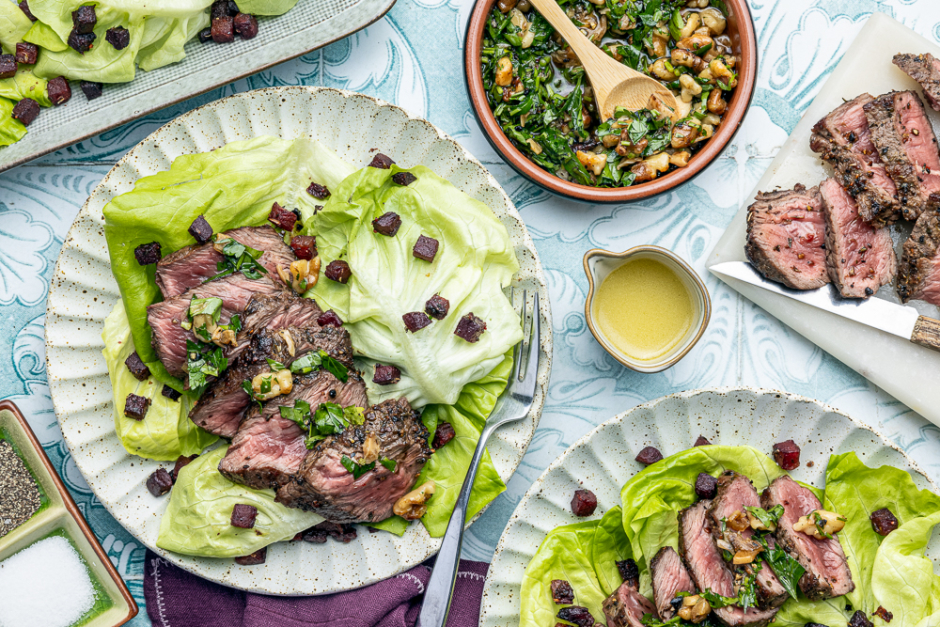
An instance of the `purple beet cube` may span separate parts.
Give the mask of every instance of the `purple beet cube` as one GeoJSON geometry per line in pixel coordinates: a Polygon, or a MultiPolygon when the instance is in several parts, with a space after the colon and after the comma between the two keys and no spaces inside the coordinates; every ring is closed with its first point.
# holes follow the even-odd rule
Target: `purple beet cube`
{"type": "Polygon", "coordinates": [[[870,516],[870,521],[875,532],[882,536],[886,536],[898,528],[900,522],[888,508],[883,508],[873,512],[870,516]]]}
{"type": "Polygon", "coordinates": [[[48,81],[47,86],[47,92],[50,100],[57,106],[64,104],[69,101],[72,95],[71,89],[67,79],[63,76],[59,76],[48,81]]]}
{"type": "Polygon", "coordinates": [[[163,468],[159,468],[149,476],[146,482],[146,487],[151,494],[156,497],[162,496],[169,492],[173,484],[173,479],[169,473],[163,468]]]}
{"type": "Polygon", "coordinates": [[[151,242],[151,243],[139,245],[134,251],[135,257],[139,265],[146,265],[155,264],[159,262],[161,258],[161,245],[157,242],[151,242]]]}
{"type": "Polygon", "coordinates": [[[645,465],[649,465],[657,462],[663,459],[662,453],[656,448],[652,446],[647,446],[639,452],[635,459],[638,462],[645,465]]]}
{"type": "Polygon", "coordinates": [[[395,235],[401,226],[402,221],[399,215],[393,212],[387,212],[372,221],[374,232],[391,237],[395,235]]]}
{"type": "Polygon", "coordinates": [[[640,576],[638,565],[631,557],[625,560],[615,562],[619,573],[623,581],[631,583],[634,587],[638,588],[640,576]]]}
{"type": "Polygon", "coordinates": [[[144,419],[151,403],[150,398],[142,397],[131,393],[126,397],[124,415],[129,418],[140,421],[144,419]]]}
{"type": "Polygon", "coordinates": [[[339,283],[346,284],[352,275],[351,270],[347,262],[342,260],[334,260],[328,264],[324,272],[327,278],[339,283]]]}
{"type": "Polygon", "coordinates": [[[291,239],[290,246],[294,254],[298,259],[311,260],[317,255],[316,239],[315,236],[296,236],[291,239]]]}
{"type": "Polygon", "coordinates": [[[402,374],[396,366],[376,364],[373,378],[373,382],[379,385],[390,385],[399,382],[402,374]]]}
{"type": "Polygon", "coordinates": [[[420,259],[430,262],[432,263],[438,251],[439,243],[437,239],[427,237],[422,234],[419,237],[413,247],[413,256],[420,259]]]}
{"type": "Polygon", "coordinates": [[[177,391],[168,385],[164,385],[160,393],[165,397],[173,401],[177,401],[181,398],[181,393],[177,391]]]}
{"type": "Polygon", "coordinates": [[[21,0],[18,5],[20,9],[27,17],[29,19],[33,22],[37,21],[37,19],[31,12],[28,5],[28,0],[21,0]]]}
{"type": "Polygon", "coordinates": [[[255,506],[243,504],[236,504],[233,509],[231,516],[231,525],[239,528],[250,529],[254,527],[256,517],[258,512],[255,506]]]}
{"type": "Polygon", "coordinates": [[[578,606],[569,606],[558,610],[557,618],[574,624],[578,627],[594,627],[595,620],[586,607],[578,606]]]}
{"type": "Polygon", "coordinates": [[[717,490],[717,479],[709,474],[702,472],[697,476],[694,489],[696,496],[700,499],[712,499],[716,496],[717,490]]]}
{"type": "Polygon", "coordinates": [[[267,547],[265,547],[249,555],[241,557],[234,558],[234,560],[237,564],[249,566],[254,565],[259,565],[265,563],[267,547]]]}
{"type": "Polygon", "coordinates": [[[83,54],[91,49],[96,39],[96,34],[92,32],[84,34],[78,32],[77,30],[73,29],[70,34],[67,40],[68,45],[79,53],[83,54]]]}
{"type": "Polygon", "coordinates": [[[773,445],[772,451],[775,462],[784,470],[794,470],[799,467],[801,448],[792,440],[788,440],[773,445]]]}
{"type": "Polygon", "coordinates": [[[306,191],[310,195],[318,199],[323,200],[331,196],[331,194],[327,187],[314,182],[311,182],[306,191]]]}
{"type": "Polygon", "coordinates": [[[80,85],[82,91],[86,97],[87,100],[92,100],[100,97],[103,93],[103,84],[98,82],[85,81],[81,81],[80,85]]]}
{"type": "Polygon", "coordinates": [[[454,334],[471,343],[475,343],[479,340],[480,336],[486,329],[486,323],[481,319],[477,317],[471,312],[461,318],[455,330],[454,334]]]}
{"type": "Polygon", "coordinates": [[[141,381],[146,380],[151,374],[149,369],[141,359],[135,350],[125,361],[125,364],[128,369],[135,378],[141,381]]]}
{"type": "Polygon", "coordinates": [[[0,57],[0,78],[11,78],[15,75],[18,68],[17,58],[11,54],[2,54],[0,57]]]}
{"type": "Polygon", "coordinates": [[[34,44],[25,42],[20,42],[16,44],[15,57],[17,63],[21,64],[32,65],[36,63],[38,58],[38,46],[34,44]]]}
{"type": "Polygon", "coordinates": [[[88,5],[79,7],[76,11],[72,11],[72,19],[75,32],[83,35],[92,33],[97,22],[96,12],[94,6],[88,5]]]}
{"type": "Polygon", "coordinates": [[[233,41],[235,37],[234,24],[234,18],[230,16],[223,16],[212,19],[211,28],[211,33],[213,41],[217,43],[229,43],[233,41]]]}
{"type": "Polygon", "coordinates": [[[407,186],[418,179],[412,173],[406,172],[400,172],[392,175],[392,180],[397,184],[403,186],[407,186]]]}
{"type": "Polygon", "coordinates": [[[449,301],[438,294],[435,294],[426,302],[425,311],[427,315],[438,320],[441,320],[445,318],[449,310],[449,301]]]}
{"type": "Polygon", "coordinates": [[[317,324],[322,327],[330,326],[339,328],[343,326],[343,322],[333,310],[329,310],[321,314],[317,319],[317,324]]]}
{"type": "Polygon", "coordinates": [[[583,517],[589,516],[593,514],[597,506],[597,499],[595,494],[589,490],[584,489],[580,489],[575,491],[571,504],[572,511],[576,516],[583,517]]]}
{"type": "Polygon", "coordinates": [[[200,456],[198,454],[194,454],[190,456],[179,456],[175,463],[174,467],[170,474],[174,482],[178,479],[179,473],[182,469],[197,458],[200,456]]]}
{"type": "Polygon", "coordinates": [[[402,316],[404,322],[407,330],[413,333],[430,325],[431,321],[427,314],[423,312],[409,312],[402,316]]]}
{"type": "Polygon", "coordinates": [[[703,436],[701,434],[696,440],[694,444],[695,447],[712,445],[711,444],[711,442],[703,436]]]}
{"type": "Polygon", "coordinates": [[[238,13],[234,18],[234,28],[241,38],[246,40],[253,39],[258,33],[258,23],[256,17],[250,14],[238,13]]]}
{"type": "Polygon", "coordinates": [[[106,40],[115,50],[123,50],[130,44],[130,34],[128,30],[121,26],[116,26],[118,27],[109,28],[106,33],[106,40]]]}
{"type": "Polygon", "coordinates": [[[199,32],[198,37],[199,42],[204,44],[213,41],[211,28],[208,27],[199,32]]]}
{"type": "Polygon", "coordinates": [[[18,120],[27,127],[33,122],[40,112],[40,106],[36,101],[29,98],[24,98],[15,105],[12,112],[12,117],[18,120]]]}
{"type": "Polygon", "coordinates": [[[287,231],[292,231],[297,221],[297,216],[291,211],[285,209],[275,202],[273,205],[268,217],[269,221],[276,226],[287,231]]]}
{"type": "Polygon", "coordinates": [[[455,429],[451,424],[445,421],[441,421],[437,426],[431,447],[436,450],[442,447],[452,440],[456,437],[455,429]]]}
{"type": "Polygon", "coordinates": [[[203,215],[199,215],[189,227],[188,232],[201,244],[209,242],[213,235],[213,230],[211,226],[204,217],[203,215]]]}
{"type": "Polygon", "coordinates": [[[367,166],[382,169],[390,169],[391,165],[396,163],[389,157],[381,153],[377,153],[372,160],[367,166]]]}
{"type": "Polygon", "coordinates": [[[211,7],[211,17],[213,18],[224,16],[229,16],[233,17],[240,12],[237,6],[237,3],[230,0],[216,0],[211,7]]]}
{"type": "Polygon", "coordinates": [[[566,605],[573,604],[574,600],[574,592],[569,582],[565,580],[552,580],[550,585],[553,600],[555,604],[562,605],[566,605]]]}

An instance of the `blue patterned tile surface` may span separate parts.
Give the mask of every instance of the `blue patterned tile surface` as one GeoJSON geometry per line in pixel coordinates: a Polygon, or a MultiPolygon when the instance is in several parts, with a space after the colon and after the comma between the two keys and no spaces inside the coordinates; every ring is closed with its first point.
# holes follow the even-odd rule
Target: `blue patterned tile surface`
{"type": "MultiPolygon", "coordinates": [[[[638,404],[669,393],[710,386],[747,385],[780,389],[825,401],[876,427],[913,456],[935,479],[940,477],[939,430],[706,273],[704,259],[871,12],[885,12],[927,37],[940,42],[940,15],[933,0],[750,0],[759,39],[760,71],[754,103],[739,134],[706,173],[670,194],[646,202],[617,206],[590,206],[559,199],[519,178],[488,146],[470,112],[461,65],[463,32],[472,4],[471,0],[401,0],[385,18],[357,34],[310,54],[129,124],[0,175],[0,398],[10,398],[21,407],[110,557],[142,606],[143,549],[106,511],[81,478],[61,437],[51,406],[44,365],[43,315],[50,276],[63,239],[82,202],[115,161],[145,136],[175,116],[212,100],[249,89],[277,85],[321,85],[360,91],[384,99],[425,117],[459,140],[491,170],[517,205],[535,241],[548,279],[555,328],[554,367],[550,392],[540,426],[519,469],[504,493],[470,530],[464,550],[466,558],[488,560],[515,505],[534,480],[560,452],[599,423],[638,404]],[[622,368],[597,345],[584,322],[583,307],[587,286],[580,265],[585,250],[595,247],[617,250],[651,242],[672,249],[692,263],[705,279],[715,304],[712,322],[701,342],[679,365],[659,375],[642,375],[622,368]]],[[[144,611],[130,625],[150,625],[144,611]]]]}

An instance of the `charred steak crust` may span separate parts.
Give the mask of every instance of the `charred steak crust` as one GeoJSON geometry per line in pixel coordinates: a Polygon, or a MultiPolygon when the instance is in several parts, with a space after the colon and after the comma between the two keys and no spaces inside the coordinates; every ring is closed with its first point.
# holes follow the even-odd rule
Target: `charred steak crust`
{"type": "Polygon", "coordinates": [[[614,593],[603,602],[602,607],[606,619],[607,627],[644,627],[642,620],[644,616],[648,614],[659,619],[656,608],[649,600],[640,593],[635,582],[625,581],[614,593]]]}
{"type": "Polygon", "coordinates": [[[761,506],[768,510],[779,504],[784,507],[784,515],[780,518],[775,535],[777,542],[807,570],[799,582],[800,588],[809,599],[816,601],[841,596],[852,592],[855,588],[844,552],[837,538],[818,540],[803,533],[794,531],[793,526],[801,517],[821,507],[820,502],[810,490],[801,486],[787,475],[774,481],[762,494],[761,506]]]}
{"type": "Polygon", "coordinates": [[[932,209],[924,212],[918,220],[910,236],[903,245],[896,288],[902,303],[914,299],[919,299],[940,306],[940,251],[940,210],[932,209]]]}
{"type": "Polygon", "coordinates": [[[928,53],[919,55],[905,54],[898,54],[894,56],[893,63],[922,86],[926,98],[932,109],[940,112],[940,61],[928,53]]]}
{"type": "Polygon", "coordinates": [[[318,327],[317,319],[324,313],[314,300],[301,297],[288,290],[284,290],[272,294],[262,293],[254,295],[249,301],[241,315],[242,327],[236,338],[236,346],[227,353],[230,359],[238,356],[247,348],[253,335],[260,329],[278,330],[290,327],[305,328],[318,327]]]}
{"type": "Polygon", "coordinates": [[[793,190],[765,193],[759,192],[754,203],[748,207],[746,254],[752,265],[766,278],[794,289],[805,290],[818,288],[830,282],[825,268],[824,233],[824,223],[821,211],[821,201],[816,187],[807,190],[804,186],[797,184],[793,190]]]}
{"type": "Polygon", "coordinates": [[[284,505],[318,513],[328,520],[340,523],[365,522],[379,522],[391,516],[394,504],[410,490],[432,452],[428,444],[429,433],[423,424],[419,413],[413,410],[405,398],[387,401],[366,409],[364,425],[347,428],[343,433],[331,436],[321,441],[307,454],[298,472],[291,481],[278,490],[276,500],[284,505]],[[379,445],[378,459],[387,458],[396,462],[394,473],[380,463],[357,479],[342,466],[341,460],[344,455],[355,461],[362,459],[364,441],[373,434],[379,445]]]}
{"type": "Polygon", "coordinates": [[[693,595],[698,591],[680,557],[670,545],[659,550],[650,563],[654,601],[658,611],[660,619],[664,621],[670,619],[675,615],[677,610],[671,605],[671,601],[681,592],[687,592],[693,595]]]}
{"type": "Polygon", "coordinates": [[[888,175],[873,143],[863,107],[874,99],[868,94],[863,94],[853,100],[845,103],[814,125],[809,147],[833,167],[841,184],[858,203],[861,216],[877,228],[898,220],[900,212],[896,187],[888,175]]]}

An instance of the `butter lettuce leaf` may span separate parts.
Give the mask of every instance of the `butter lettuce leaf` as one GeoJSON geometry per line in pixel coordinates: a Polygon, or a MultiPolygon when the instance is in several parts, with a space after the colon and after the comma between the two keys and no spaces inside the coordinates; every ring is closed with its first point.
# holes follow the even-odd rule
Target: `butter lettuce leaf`
{"type": "Polygon", "coordinates": [[[297,4],[298,0],[235,0],[240,12],[256,15],[276,16],[285,13],[291,9],[297,4]]]}
{"type": "Polygon", "coordinates": [[[0,3],[0,45],[4,54],[11,54],[15,53],[16,44],[22,41],[27,32],[33,27],[32,23],[18,6],[9,0],[2,0],[0,3]]]}
{"type": "Polygon", "coordinates": [[[188,419],[192,403],[185,394],[176,402],[162,395],[163,386],[152,377],[144,381],[140,381],[134,377],[124,363],[135,349],[123,303],[119,300],[112,313],[107,317],[102,335],[105,345],[104,353],[113,389],[115,430],[124,448],[131,454],[155,460],[174,461],[180,456],[187,456],[201,452],[208,446],[217,441],[218,437],[203,430],[188,419]],[[151,399],[151,404],[144,419],[139,421],[123,416],[124,400],[131,393],[151,399]]]}
{"type": "Polygon", "coordinates": [[[0,146],[8,146],[18,141],[26,135],[26,126],[11,116],[16,103],[5,98],[0,98],[0,146]]]}
{"type": "Polygon", "coordinates": [[[25,98],[30,98],[34,100],[42,107],[51,107],[52,103],[48,96],[46,80],[36,77],[31,70],[21,67],[13,77],[0,80],[0,97],[15,101],[19,101],[25,98]]]}
{"type": "Polygon", "coordinates": [[[229,481],[218,472],[217,466],[228,450],[228,446],[221,446],[191,462],[182,469],[170,493],[170,501],[162,518],[156,545],[163,549],[183,554],[205,557],[230,558],[248,555],[275,542],[291,539],[295,534],[323,521],[319,515],[287,507],[275,502],[275,492],[271,490],[257,490],[229,481]],[[231,525],[231,513],[236,504],[253,505],[258,511],[254,529],[242,529],[231,525]]]}
{"type": "Polygon", "coordinates": [[[940,518],[940,510],[928,516],[915,518],[901,525],[898,529],[886,536],[877,551],[872,569],[871,590],[878,603],[894,614],[892,625],[903,627],[919,625],[940,625],[940,578],[935,574],[933,562],[924,556],[925,549],[940,518]]]}

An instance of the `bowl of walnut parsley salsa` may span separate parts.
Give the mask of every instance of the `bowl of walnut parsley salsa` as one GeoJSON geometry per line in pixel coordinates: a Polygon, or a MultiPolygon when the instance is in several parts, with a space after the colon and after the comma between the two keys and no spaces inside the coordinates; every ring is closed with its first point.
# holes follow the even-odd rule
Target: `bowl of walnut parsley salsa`
{"type": "Polygon", "coordinates": [[[465,67],[469,94],[478,119],[490,143],[516,171],[547,190],[578,200],[596,202],[629,202],[659,194],[691,179],[709,164],[731,140],[743,120],[754,90],[757,67],[756,40],[752,19],[745,0],[559,0],[559,5],[587,37],[618,61],[658,79],[675,93],[680,107],[676,115],[654,99],[646,110],[617,109],[612,119],[601,119],[583,66],[566,43],[527,0],[479,0],[469,21],[465,51],[465,67]]]}

